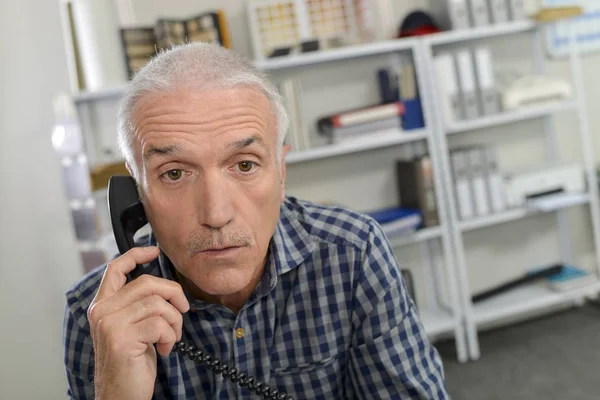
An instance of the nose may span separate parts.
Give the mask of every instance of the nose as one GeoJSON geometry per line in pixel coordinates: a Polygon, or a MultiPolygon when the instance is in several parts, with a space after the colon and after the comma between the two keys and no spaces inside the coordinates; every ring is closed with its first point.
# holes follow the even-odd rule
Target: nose
{"type": "Polygon", "coordinates": [[[234,218],[234,209],[232,199],[233,194],[226,178],[217,173],[210,174],[205,174],[200,181],[199,196],[197,205],[199,212],[200,223],[208,228],[217,229],[224,227],[234,218]]]}

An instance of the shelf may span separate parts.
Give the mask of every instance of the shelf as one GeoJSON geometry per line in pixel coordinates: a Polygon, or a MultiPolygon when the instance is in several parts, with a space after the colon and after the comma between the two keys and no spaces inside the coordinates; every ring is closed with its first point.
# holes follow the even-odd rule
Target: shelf
{"type": "Polygon", "coordinates": [[[561,102],[555,102],[548,104],[527,107],[516,111],[512,111],[483,117],[471,120],[461,121],[453,123],[446,128],[447,134],[453,134],[467,131],[476,130],[506,124],[538,118],[550,115],[557,112],[572,110],[577,107],[576,101],[565,101],[561,102]]]}
{"type": "Polygon", "coordinates": [[[100,100],[119,99],[123,94],[127,86],[125,85],[121,85],[110,88],[103,89],[95,91],[83,91],[78,93],[74,93],[72,96],[75,103],[83,103],[96,101],[100,100]]]}
{"type": "Polygon", "coordinates": [[[428,307],[424,307],[421,309],[417,309],[422,323],[428,336],[434,336],[452,331],[456,325],[452,315],[438,308],[428,307]]]}
{"type": "Polygon", "coordinates": [[[522,21],[515,21],[474,28],[469,28],[447,31],[424,36],[423,38],[428,45],[441,45],[476,40],[511,34],[522,33],[534,30],[538,25],[530,20],[524,20],[522,21]]]}
{"type": "Polygon", "coordinates": [[[425,228],[418,231],[413,234],[407,235],[397,236],[393,237],[393,236],[388,237],[389,242],[392,247],[399,247],[416,243],[439,238],[441,237],[442,231],[441,227],[437,226],[435,227],[425,228]]]}
{"type": "Polygon", "coordinates": [[[542,284],[532,284],[515,289],[475,304],[473,308],[475,323],[479,325],[496,321],[517,315],[560,305],[579,302],[589,296],[595,296],[600,290],[600,281],[590,285],[564,292],[553,291],[542,284]]]}
{"type": "Polygon", "coordinates": [[[272,71],[319,64],[334,61],[348,60],[362,57],[378,55],[407,50],[414,48],[416,40],[408,38],[381,41],[365,44],[348,46],[335,49],[317,51],[309,53],[304,53],[261,60],[254,62],[257,68],[267,71],[272,71]]]}
{"type": "Polygon", "coordinates": [[[371,134],[366,134],[358,138],[334,144],[321,146],[306,150],[289,153],[286,158],[286,165],[294,164],[314,160],[321,159],[375,149],[426,139],[430,133],[427,129],[423,129],[404,131],[394,129],[371,134]]]}
{"type": "Polygon", "coordinates": [[[554,211],[577,205],[580,205],[589,202],[589,194],[561,194],[550,196],[553,200],[551,207],[541,198],[531,203],[531,206],[508,210],[504,212],[460,222],[459,227],[463,232],[476,229],[495,225],[520,219],[531,215],[554,211]],[[544,209],[541,209],[537,204],[543,204],[544,209]]]}

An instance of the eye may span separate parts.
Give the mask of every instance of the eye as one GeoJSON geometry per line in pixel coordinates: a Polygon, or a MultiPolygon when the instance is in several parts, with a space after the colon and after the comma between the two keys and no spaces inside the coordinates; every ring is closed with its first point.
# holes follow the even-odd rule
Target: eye
{"type": "Polygon", "coordinates": [[[183,175],[183,170],[179,169],[175,169],[167,171],[164,175],[170,180],[173,181],[178,181],[183,175]]]}
{"type": "Polygon", "coordinates": [[[255,164],[253,161],[242,161],[237,164],[240,171],[246,173],[251,172],[255,164]]]}

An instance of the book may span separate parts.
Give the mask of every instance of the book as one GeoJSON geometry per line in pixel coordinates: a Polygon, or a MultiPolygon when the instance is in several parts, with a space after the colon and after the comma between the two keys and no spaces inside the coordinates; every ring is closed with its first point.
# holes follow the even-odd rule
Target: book
{"type": "Polygon", "coordinates": [[[365,107],[343,111],[335,114],[322,117],[317,120],[317,127],[319,132],[326,135],[329,134],[332,129],[337,128],[348,127],[376,121],[384,119],[396,117],[400,118],[404,111],[403,103],[399,101],[387,104],[381,104],[365,107]]]}
{"type": "Polygon", "coordinates": [[[372,211],[367,214],[380,224],[385,234],[389,237],[400,236],[400,235],[412,233],[418,229],[422,224],[422,215],[419,210],[402,207],[391,207],[372,211]]]}
{"type": "Polygon", "coordinates": [[[431,163],[429,155],[425,155],[408,161],[400,160],[396,161],[396,175],[400,206],[420,210],[423,217],[423,227],[439,226],[439,220],[436,197],[433,180],[431,163]]]}
{"type": "Polygon", "coordinates": [[[553,275],[547,278],[548,286],[552,289],[558,291],[566,291],[578,288],[592,284],[598,280],[596,276],[574,266],[565,264],[559,273],[553,275]]]}

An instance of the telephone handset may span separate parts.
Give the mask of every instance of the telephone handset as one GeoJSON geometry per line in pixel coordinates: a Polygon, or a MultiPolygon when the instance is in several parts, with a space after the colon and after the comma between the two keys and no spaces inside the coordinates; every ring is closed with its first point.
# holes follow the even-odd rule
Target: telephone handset
{"type": "MultiPolygon", "coordinates": [[[[123,254],[135,246],[134,234],[148,223],[143,205],[139,198],[136,184],[133,178],[129,176],[112,176],[109,180],[107,196],[110,216],[116,243],[120,254],[123,254]]],[[[235,368],[230,368],[227,364],[223,364],[219,359],[212,357],[196,347],[181,340],[174,345],[173,350],[199,364],[204,364],[207,369],[221,375],[225,378],[229,378],[232,382],[253,392],[267,400],[294,400],[291,396],[279,392],[268,385],[261,382],[257,382],[255,378],[246,376],[235,368]]],[[[138,265],[129,275],[129,280],[134,279],[143,274],[144,266],[138,265]]]]}

